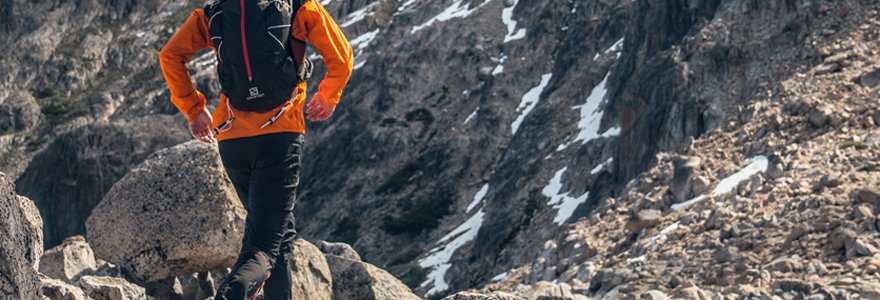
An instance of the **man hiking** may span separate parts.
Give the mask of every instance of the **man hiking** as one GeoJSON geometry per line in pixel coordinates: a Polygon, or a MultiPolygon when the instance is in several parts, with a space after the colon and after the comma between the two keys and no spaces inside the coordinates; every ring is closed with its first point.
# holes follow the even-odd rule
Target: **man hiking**
{"type": "Polygon", "coordinates": [[[350,45],[328,12],[315,0],[216,0],[211,5],[195,10],[159,53],[162,70],[171,92],[171,100],[179,110],[187,116],[191,133],[197,140],[208,143],[218,141],[221,160],[248,214],[241,252],[231,272],[219,287],[215,299],[247,300],[252,298],[262,289],[266,300],[291,300],[291,280],[287,268],[287,257],[291,252],[295,234],[293,209],[303,147],[304,122],[303,109],[306,98],[306,80],[311,74],[311,63],[304,57],[306,41],[312,43],[323,58],[328,71],[317,92],[308,103],[307,118],[311,121],[323,121],[331,116],[351,73],[353,59],[350,45]],[[222,90],[219,105],[212,114],[207,110],[205,97],[195,89],[186,65],[197,51],[212,48],[218,58],[217,68],[222,90]]]}

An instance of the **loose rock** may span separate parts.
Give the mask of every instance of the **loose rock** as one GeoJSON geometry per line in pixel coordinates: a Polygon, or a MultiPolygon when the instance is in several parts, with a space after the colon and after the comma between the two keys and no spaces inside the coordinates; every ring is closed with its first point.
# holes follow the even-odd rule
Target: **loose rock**
{"type": "Polygon", "coordinates": [[[70,282],[79,276],[93,273],[98,269],[92,249],[82,236],[75,236],[65,240],[62,244],[46,251],[41,260],[40,267],[40,272],[52,278],[70,282]]]}
{"type": "Polygon", "coordinates": [[[83,276],[76,284],[90,297],[95,300],[147,300],[144,288],[130,283],[121,278],[83,276]]]}

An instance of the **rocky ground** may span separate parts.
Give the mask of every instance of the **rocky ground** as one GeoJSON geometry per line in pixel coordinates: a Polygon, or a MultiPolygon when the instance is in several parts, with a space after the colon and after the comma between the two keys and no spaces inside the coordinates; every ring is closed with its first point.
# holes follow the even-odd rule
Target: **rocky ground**
{"type": "Polygon", "coordinates": [[[747,99],[721,126],[685,143],[681,150],[658,153],[653,160],[654,167],[628,182],[621,196],[607,199],[588,217],[568,226],[567,232],[545,242],[544,249],[531,263],[503,274],[480,292],[502,291],[525,298],[619,299],[880,299],[880,246],[877,242],[880,201],[878,166],[880,133],[877,70],[880,29],[876,4],[861,6],[853,2],[821,3],[815,7],[816,19],[806,46],[816,63],[798,64],[801,55],[788,56],[787,72],[769,78],[766,89],[747,99]]]}

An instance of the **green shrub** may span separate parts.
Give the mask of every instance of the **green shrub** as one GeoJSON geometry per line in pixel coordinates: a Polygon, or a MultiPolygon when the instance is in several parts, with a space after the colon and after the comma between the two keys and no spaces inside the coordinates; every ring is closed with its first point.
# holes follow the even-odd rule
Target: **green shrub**
{"type": "Polygon", "coordinates": [[[74,110],[65,103],[57,102],[50,104],[41,107],[41,111],[50,125],[56,125],[64,123],[72,119],[86,114],[84,111],[74,110]]]}
{"type": "Polygon", "coordinates": [[[384,183],[373,192],[376,194],[389,193],[391,194],[399,192],[409,185],[411,177],[420,170],[420,165],[414,161],[410,161],[397,171],[384,183]]]}
{"type": "Polygon", "coordinates": [[[867,145],[862,141],[848,141],[841,143],[840,149],[844,149],[852,147],[859,150],[867,148],[867,145]]]}
{"type": "Polygon", "coordinates": [[[329,242],[342,242],[351,245],[353,244],[359,239],[358,232],[360,225],[358,221],[354,217],[347,216],[338,222],[336,226],[332,233],[331,231],[329,242]]]}
{"type": "Polygon", "coordinates": [[[395,255],[391,256],[385,264],[385,268],[399,265],[407,263],[415,259],[421,254],[420,251],[412,247],[410,247],[402,252],[395,255]]]}
{"type": "Polygon", "coordinates": [[[420,108],[415,110],[408,112],[405,116],[406,121],[411,122],[416,121],[423,122],[426,126],[430,124],[434,121],[434,117],[430,111],[424,108],[420,108]]]}
{"type": "Polygon", "coordinates": [[[445,216],[449,213],[449,206],[452,201],[445,200],[438,203],[431,202],[418,205],[413,209],[404,213],[401,217],[396,217],[389,215],[383,217],[382,229],[391,234],[396,235],[406,233],[419,233],[425,229],[431,229],[436,228],[439,224],[439,219],[445,216]]]}
{"type": "Polygon", "coordinates": [[[421,284],[427,277],[427,270],[419,266],[416,266],[409,269],[398,277],[399,280],[410,288],[414,288],[421,284]]]}

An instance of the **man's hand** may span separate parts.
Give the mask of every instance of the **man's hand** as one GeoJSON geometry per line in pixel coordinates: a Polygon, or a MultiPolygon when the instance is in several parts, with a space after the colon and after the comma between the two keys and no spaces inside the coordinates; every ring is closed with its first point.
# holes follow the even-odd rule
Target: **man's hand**
{"type": "Polygon", "coordinates": [[[308,119],[313,122],[322,121],[328,119],[333,113],[336,109],[330,107],[323,102],[319,94],[315,94],[312,98],[307,105],[308,108],[306,112],[308,119]]]}
{"type": "Polygon", "coordinates": [[[192,136],[202,142],[209,143],[217,142],[215,138],[212,131],[213,118],[206,108],[198,114],[198,116],[191,121],[189,121],[189,126],[192,136]]]}

